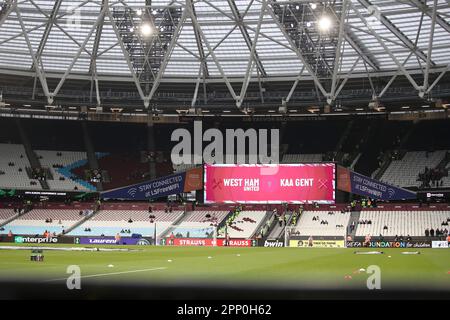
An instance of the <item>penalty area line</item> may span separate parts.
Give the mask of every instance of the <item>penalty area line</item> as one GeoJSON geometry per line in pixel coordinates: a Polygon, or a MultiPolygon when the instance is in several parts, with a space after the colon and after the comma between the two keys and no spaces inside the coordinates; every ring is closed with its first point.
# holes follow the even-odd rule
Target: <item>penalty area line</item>
{"type": "MultiPolygon", "coordinates": [[[[124,271],[120,272],[116,272],[97,274],[82,276],[80,276],[81,279],[110,276],[113,275],[117,275],[135,273],[152,271],[163,270],[167,269],[167,267],[160,267],[156,268],[144,269],[136,270],[124,271]]],[[[53,279],[47,280],[42,281],[44,282],[53,282],[67,280],[67,277],[63,278],[53,279]]]]}

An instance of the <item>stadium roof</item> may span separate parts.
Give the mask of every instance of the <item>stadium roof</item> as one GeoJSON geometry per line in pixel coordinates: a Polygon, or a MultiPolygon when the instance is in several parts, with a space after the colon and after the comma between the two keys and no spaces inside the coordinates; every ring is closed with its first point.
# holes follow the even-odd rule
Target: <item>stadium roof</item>
{"type": "MultiPolygon", "coordinates": [[[[310,81],[317,94],[330,104],[339,99],[339,95],[349,79],[363,79],[370,84],[373,98],[381,98],[397,77],[404,77],[417,95],[423,97],[430,93],[450,68],[450,0],[417,0],[403,1],[381,0],[288,1],[280,0],[184,0],[177,1],[157,0],[102,0],[94,1],[72,0],[23,0],[19,1],[0,1],[0,74],[36,77],[48,102],[53,103],[67,80],[73,79],[93,81],[95,89],[99,92],[98,83],[120,81],[134,84],[141,100],[148,107],[162,83],[192,83],[191,105],[195,107],[206,84],[222,85],[238,107],[242,107],[249,87],[255,87],[263,97],[267,83],[288,83],[287,93],[281,100],[288,103],[300,82],[310,81]],[[383,86],[374,85],[373,80],[384,76],[388,79],[383,86]]],[[[101,104],[101,98],[97,94],[97,102],[101,104]]]]}

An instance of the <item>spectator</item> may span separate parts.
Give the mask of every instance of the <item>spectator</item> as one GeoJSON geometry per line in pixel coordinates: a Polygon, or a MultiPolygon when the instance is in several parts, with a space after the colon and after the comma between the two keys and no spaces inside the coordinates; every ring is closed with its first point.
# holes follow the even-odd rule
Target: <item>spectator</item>
{"type": "Polygon", "coordinates": [[[313,247],[313,238],[311,235],[308,239],[308,245],[309,247],[313,247]]]}
{"type": "Polygon", "coordinates": [[[432,227],[430,230],[430,236],[433,237],[435,236],[435,231],[432,227]]]}
{"type": "Polygon", "coordinates": [[[365,238],[364,245],[363,243],[364,247],[368,247],[370,245],[371,239],[371,235],[369,234],[367,234],[365,238]]]}

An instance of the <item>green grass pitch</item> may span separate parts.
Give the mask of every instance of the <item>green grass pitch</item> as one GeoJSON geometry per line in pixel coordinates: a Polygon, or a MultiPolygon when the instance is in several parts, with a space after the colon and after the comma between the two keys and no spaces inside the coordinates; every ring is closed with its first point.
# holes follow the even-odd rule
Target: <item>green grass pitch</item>
{"type": "MultiPolygon", "coordinates": [[[[133,283],[178,283],[186,281],[203,282],[207,284],[218,284],[222,283],[243,285],[247,284],[317,288],[347,288],[364,289],[370,274],[359,269],[366,269],[372,265],[379,266],[381,273],[381,289],[387,289],[394,286],[404,289],[426,288],[450,291],[450,251],[446,249],[358,249],[360,251],[384,251],[381,255],[355,255],[356,249],[279,248],[170,247],[129,246],[136,251],[118,252],[54,251],[44,250],[45,262],[30,262],[30,250],[0,250],[0,279],[25,279],[65,283],[65,279],[70,275],[66,274],[68,265],[76,265],[80,267],[82,280],[133,283]],[[419,251],[420,255],[403,255],[404,251],[419,251]]],[[[51,245],[55,247],[64,245],[51,245]]]]}

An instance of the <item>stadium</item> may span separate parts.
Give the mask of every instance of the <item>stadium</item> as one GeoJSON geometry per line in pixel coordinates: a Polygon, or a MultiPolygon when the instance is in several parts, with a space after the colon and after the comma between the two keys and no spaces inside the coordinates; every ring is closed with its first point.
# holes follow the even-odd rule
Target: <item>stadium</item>
{"type": "Polygon", "coordinates": [[[4,0],[0,2],[0,274],[1,299],[52,298],[100,299],[104,298],[215,299],[450,298],[450,4],[448,0],[327,0],[103,0],[99,1],[65,0],[4,0]]]}

